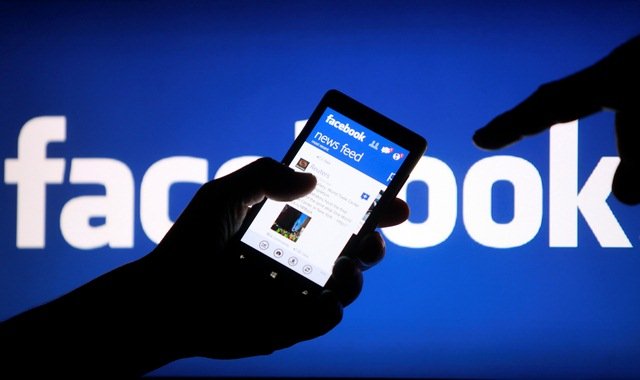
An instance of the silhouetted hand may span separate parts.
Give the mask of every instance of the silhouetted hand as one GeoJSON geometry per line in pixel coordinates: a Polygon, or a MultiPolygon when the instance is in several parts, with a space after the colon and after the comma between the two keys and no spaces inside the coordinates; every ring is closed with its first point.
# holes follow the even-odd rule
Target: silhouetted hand
{"type": "MultiPolygon", "coordinates": [[[[343,257],[336,262],[331,280],[332,287],[317,297],[306,297],[278,288],[273,281],[266,281],[239,268],[227,243],[241,225],[249,207],[267,197],[278,200],[289,200],[308,194],[317,182],[311,174],[298,173],[270,159],[260,159],[238,171],[203,185],[159,245],[145,257],[116,269],[49,303],[26,312],[0,324],[0,342],[2,367],[16,369],[25,376],[36,374],[62,374],[66,376],[134,376],[141,375],[177,359],[188,357],[233,358],[266,354],[324,334],[338,324],[342,317],[342,308],[357,298],[362,286],[362,271],[379,262],[384,256],[384,241],[376,231],[362,240],[358,258],[343,257]]],[[[397,198],[380,221],[380,227],[401,223],[409,216],[407,204],[397,198]]]]}
{"type": "MultiPolygon", "coordinates": [[[[344,258],[338,260],[331,283],[335,285],[333,289],[322,294],[319,300],[286,293],[273,287],[274,281],[266,281],[241,271],[235,272],[235,258],[225,257],[226,243],[238,229],[249,207],[267,197],[277,200],[286,201],[300,197],[312,191],[316,183],[315,177],[309,174],[297,173],[272,160],[261,159],[239,171],[206,185],[201,189],[170,231],[148,259],[154,263],[153,267],[159,268],[167,274],[167,280],[172,282],[178,272],[183,283],[175,285],[176,304],[180,304],[175,317],[185,323],[181,336],[188,336],[193,354],[222,358],[239,357],[268,353],[326,333],[340,321],[343,307],[352,302],[360,292],[362,281],[361,267],[355,260],[344,258]]],[[[379,261],[383,254],[383,241],[377,232],[366,238],[360,258],[367,267],[379,261]]],[[[384,225],[401,223],[407,216],[406,203],[398,201],[387,219],[382,221],[384,225]]]]}
{"type": "Polygon", "coordinates": [[[565,78],[542,85],[538,90],[514,108],[498,116],[474,135],[473,140],[480,148],[497,149],[519,140],[525,136],[538,133],[557,123],[568,122],[594,113],[606,108],[616,112],[615,122],[618,151],[621,160],[614,177],[612,188],[614,195],[622,202],[629,204],[640,204],[640,183],[636,180],[640,171],[640,36],[637,36],[617,48],[600,61],[589,67],[565,78]]]}

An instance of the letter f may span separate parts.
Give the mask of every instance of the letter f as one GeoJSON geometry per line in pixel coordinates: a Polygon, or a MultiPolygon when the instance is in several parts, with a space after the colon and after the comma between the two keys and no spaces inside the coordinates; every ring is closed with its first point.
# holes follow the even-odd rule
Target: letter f
{"type": "Polygon", "coordinates": [[[18,140],[18,149],[17,158],[9,158],[5,160],[5,184],[17,184],[17,204],[16,247],[21,248],[45,248],[46,193],[46,184],[61,184],[64,179],[65,162],[64,158],[47,159],[47,145],[51,142],[64,142],[66,138],[66,118],[62,116],[44,116],[31,119],[21,129],[18,140]]]}

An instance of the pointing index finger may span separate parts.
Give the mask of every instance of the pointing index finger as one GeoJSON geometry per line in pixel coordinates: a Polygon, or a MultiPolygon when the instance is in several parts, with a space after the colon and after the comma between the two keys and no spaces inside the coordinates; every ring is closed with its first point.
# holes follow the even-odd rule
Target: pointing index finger
{"type": "Polygon", "coordinates": [[[597,64],[568,77],[542,85],[532,94],[522,102],[512,109],[498,116],[474,134],[473,139],[477,146],[487,149],[498,149],[515,142],[526,136],[538,133],[549,128],[554,124],[571,121],[592,114],[601,110],[603,105],[601,100],[602,78],[602,69],[597,64]]]}

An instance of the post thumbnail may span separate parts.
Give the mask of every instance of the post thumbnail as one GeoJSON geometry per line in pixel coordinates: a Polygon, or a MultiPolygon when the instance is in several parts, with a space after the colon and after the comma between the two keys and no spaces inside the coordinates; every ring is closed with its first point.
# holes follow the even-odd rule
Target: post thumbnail
{"type": "Polygon", "coordinates": [[[271,227],[272,230],[292,241],[296,242],[311,219],[309,216],[289,205],[285,205],[280,213],[271,227]]]}

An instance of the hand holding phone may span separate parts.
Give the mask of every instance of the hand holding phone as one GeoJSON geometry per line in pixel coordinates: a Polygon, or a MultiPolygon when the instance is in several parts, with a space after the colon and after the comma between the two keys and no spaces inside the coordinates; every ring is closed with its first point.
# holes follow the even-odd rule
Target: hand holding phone
{"type": "Polygon", "coordinates": [[[56,373],[74,377],[100,369],[102,375],[116,377],[137,377],[174,360],[192,356],[228,359],[266,354],[324,334],[333,328],[342,318],[342,309],[357,297],[362,284],[361,269],[380,260],[385,251],[380,235],[372,229],[377,225],[396,225],[407,217],[406,204],[395,198],[395,194],[424,149],[420,139],[341,94],[331,91],[323,100],[285,158],[291,169],[270,159],[260,159],[231,174],[203,185],[159,244],[148,255],[115,269],[56,299],[12,318],[0,324],[0,335],[6,348],[6,372],[37,375],[56,373]],[[282,256],[272,258],[273,251],[253,247],[253,232],[265,235],[271,247],[283,249],[282,256]],[[400,154],[393,164],[367,161],[382,147],[394,148],[380,155],[400,154]],[[278,204],[263,218],[258,211],[266,208],[267,203],[254,204],[265,197],[290,201],[278,204]],[[312,178],[292,171],[314,171],[320,188],[312,178]],[[311,273],[305,273],[303,264],[312,266],[311,273]],[[294,266],[290,261],[293,256],[299,259],[294,266]],[[317,247],[304,241],[319,242],[317,247]],[[250,204],[251,216],[245,219],[250,204]],[[238,225],[245,222],[238,235],[238,225]]]}
{"type": "Polygon", "coordinates": [[[337,257],[349,255],[362,236],[376,228],[379,213],[393,200],[426,149],[425,139],[337,90],[329,90],[312,114],[304,128],[283,159],[283,163],[297,171],[311,173],[317,178],[316,188],[307,196],[288,202],[280,202],[269,199],[254,207],[238,234],[238,258],[258,273],[303,295],[316,294],[329,283],[337,257]]]}

